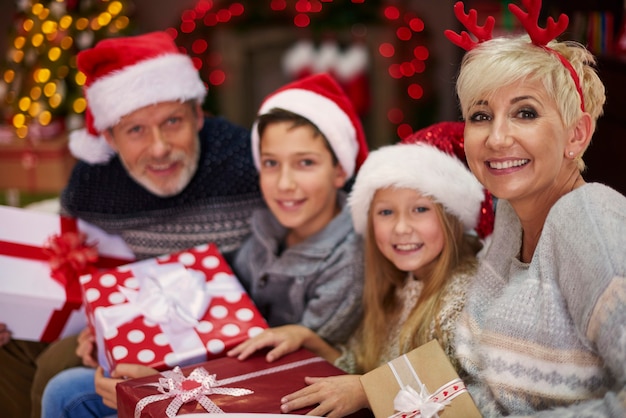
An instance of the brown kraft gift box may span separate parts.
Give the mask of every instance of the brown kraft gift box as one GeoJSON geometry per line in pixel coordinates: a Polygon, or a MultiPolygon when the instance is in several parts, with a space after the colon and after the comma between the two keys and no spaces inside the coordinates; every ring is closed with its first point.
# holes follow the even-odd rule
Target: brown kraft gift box
{"type": "Polygon", "coordinates": [[[385,418],[401,412],[398,416],[407,417],[419,416],[419,410],[414,407],[406,411],[395,411],[394,406],[394,400],[401,389],[401,381],[403,386],[411,386],[419,395],[421,383],[426,387],[429,402],[440,402],[446,405],[436,416],[443,418],[472,418],[481,416],[469,393],[463,389],[464,385],[437,341],[433,340],[392,361],[383,365],[361,377],[361,382],[366,393],[371,408],[376,418],[385,418]],[[447,398],[450,402],[439,400],[447,398]]]}

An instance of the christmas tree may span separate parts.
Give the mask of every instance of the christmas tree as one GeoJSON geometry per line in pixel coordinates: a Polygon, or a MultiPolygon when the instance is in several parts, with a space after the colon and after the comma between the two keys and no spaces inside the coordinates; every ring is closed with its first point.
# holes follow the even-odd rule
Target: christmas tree
{"type": "Polygon", "coordinates": [[[92,46],[101,39],[126,33],[130,30],[129,7],[128,2],[121,0],[20,0],[14,25],[11,29],[11,43],[4,63],[0,63],[0,98],[2,102],[2,123],[13,127],[19,139],[32,135],[43,136],[63,128],[66,124],[71,126],[79,123],[86,106],[81,90],[85,76],[76,69],[76,55],[78,51],[92,46]]]}

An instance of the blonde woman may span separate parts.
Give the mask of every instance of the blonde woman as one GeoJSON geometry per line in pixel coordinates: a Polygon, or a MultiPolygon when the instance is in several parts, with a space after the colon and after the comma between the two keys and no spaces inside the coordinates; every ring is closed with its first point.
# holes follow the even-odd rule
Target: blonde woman
{"type": "Polygon", "coordinates": [[[604,87],[593,67],[596,59],[580,44],[550,40],[568,25],[565,15],[541,29],[536,23],[541,1],[523,1],[528,12],[516,6],[509,6],[527,29],[529,36],[489,39],[489,31],[476,27],[476,18],[464,13],[462,3],[454,7],[471,32],[479,33],[481,42],[464,42],[462,35],[449,34],[451,39],[467,49],[457,82],[457,90],[465,122],[465,149],[469,166],[478,179],[498,200],[494,233],[469,291],[465,310],[460,318],[456,342],[457,356],[467,376],[466,385],[484,416],[625,417],[626,408],[626,197],[604,185],[585,182],[583,156],[589,144],[605,100],[604,87]]]}

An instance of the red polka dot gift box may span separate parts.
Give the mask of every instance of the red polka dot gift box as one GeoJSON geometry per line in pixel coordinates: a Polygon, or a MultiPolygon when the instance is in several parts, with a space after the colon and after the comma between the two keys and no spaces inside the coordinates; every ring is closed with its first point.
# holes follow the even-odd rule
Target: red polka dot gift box
{"type": "Polygon", "coordinates": [[[267,324],[215,245],[208,244],[169,255],[137,262],[94,274],[82,276],[80,280],[88,321],[96,336],[99,363],[110,370],[118,363],[129,363],[145,365],[161,370],[192,364],[223,356],[227,350],[267,328],[267,324]]]}

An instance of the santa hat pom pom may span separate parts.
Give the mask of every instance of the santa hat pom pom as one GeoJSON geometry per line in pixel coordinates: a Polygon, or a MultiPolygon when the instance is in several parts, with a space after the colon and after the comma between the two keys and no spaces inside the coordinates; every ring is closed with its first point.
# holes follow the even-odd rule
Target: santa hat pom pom
{"type": "Polygon", "coordinates": [[[96,136],[92,135],[85,129],[80,129],[70,133],[69,149],[73,156],[90,164],[102,164],[108,162],[115,153],[102,135],[96,136]]]}

